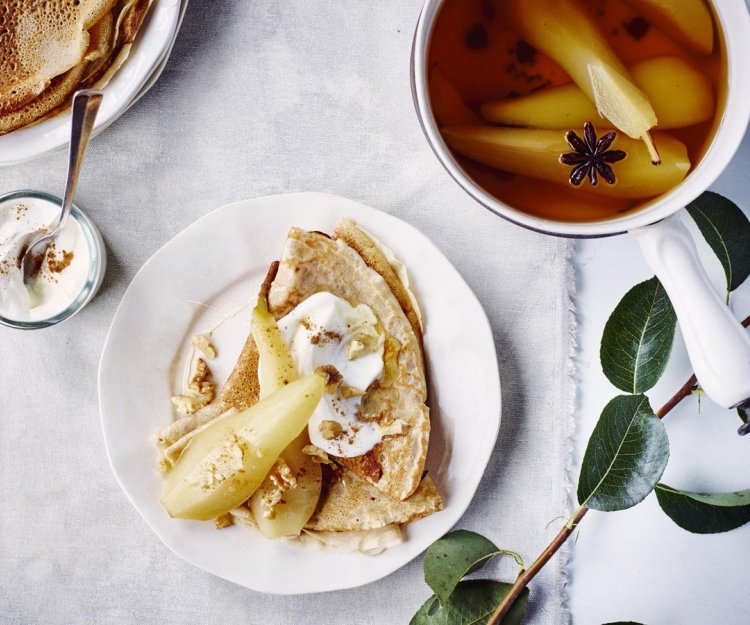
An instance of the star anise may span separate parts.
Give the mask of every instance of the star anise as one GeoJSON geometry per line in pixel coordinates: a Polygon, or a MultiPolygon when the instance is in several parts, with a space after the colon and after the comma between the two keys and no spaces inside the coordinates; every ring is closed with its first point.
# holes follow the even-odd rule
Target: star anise
{"type": "Polygon", "coordinates": [[[608,184],[614,184],[616,179],[613,169],[609,166],[625,158],[626,152],[619,150],[609,150],[617,135],[614,131],[609,132],[598,140],[592,122],[586,122],[582,139],[573,131],[566,132],[566,141],[575,152],[560,155],[560,161],[566,165],[573,166],[570,176],[570,182],[578,187],[587,175],[592,186],[596,186],[600,175],[608,184]]]}

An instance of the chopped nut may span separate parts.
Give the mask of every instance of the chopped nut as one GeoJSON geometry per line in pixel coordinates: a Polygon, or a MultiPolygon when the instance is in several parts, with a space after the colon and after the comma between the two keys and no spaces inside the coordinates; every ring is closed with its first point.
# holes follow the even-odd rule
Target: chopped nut
{"type": "Polygon", "coordinates": [[[378,333],[375,327],[371,326],[362,326],[346,346],[346,355],[349,360],[353,360],[367,353],[373,353],[378,350],[382,342],[382,335],[378,333]]]}
{"type": "Polygon", "coordinates": [[[282,500],[283,493],[278,488],[272,488],[262,494],[261,505],[263,509],[263,517],[270,520],[274,519],[276,516],[276,507],[282,500]]]}
{"type": "Polygon", "coordinates": [[[328,465],[333,464],[326,452],[314,445],[306,445],[302,450],[303,454],[311,456],[312,460],[320,464],[324,464],[328,465]]]}
{"type": "Polygon", "coordinates": [[[223,529],[234,525],[234,520],[233,516],[229,513],[225,513],[214,520],[217,529],[223,529]]]}
{"type": "Polygon", "coordinates": [[[297,483],[296,477],[292,470],[283,458],[279,458],[274,466],[269,475],[270,480],[280,489],[283,491],[296,487],[297,483]]]}
{"type": "Polygon", "coordinates": [[[364,342],[358,339],[352,339],[348,344],[346,348],[346,355],[349,360],[353,360],[361,355],[365,353],[366,349],[364,342]]]}
{"type": "Polygon", "coordinates": [[[407,427],[409,426],[405,422],[399,419],[395,419],[384,425],[381,425],[380,430],[382,436],[396,436],[404,434],[407,427]]]}
{"type": "Polygon", "coordinates": [[[204,404],[201,398],[193,396],[182,395],[172,396],[171,400],[176,410],[182,414],[187,415],[192,414],[204,406],[204,404]]]}
{"type": "Polygon", "coordinates": [[[269,478],[271,485],[265,484],[261,502],[264,518],[271,519],[275,518],[277,505],[283,502],[283,493],[291,488],[296,487],[297,483],[296,477],[291,469],[283,458],[278,460],[269,474],[269,478]]]}
{"type": "Polygon", "coordinates": [[[315,369],[315,374],[322,376],[326,381],[326,392],[330,394],[334,392],[339,387],[343,380],[343,376],[334,365],[324,365],[315,369]]]}
{"type": "Polygon", "coordinates": [[[216,357],[217,353],[216,349],[211,343],[206,335],[202,334],[193,337],[192,341],[192,345],[196,347],[203,355],[210,359],[214,359],[216,357]]]}
{"type": "Polygon", "coordinates": [[[199,395],[211,395],[206,404],[210,403],[215,398],[215,385],[211,378],[211,373],[206,362],[202,358],[198,358],[196,362],[195,372],[188,386],[189,390],[199,395]]]}
{"type": "Polygon", "coordinates": [[[343,433],[343,429],[340,423],[336,421],[330,420],[325,420],[320,423],[319,430],[322,437],[326,440],[332,440],[339,437],[343,433]]]}
{"type": "Polygon", "coordinates": [[[346,399],[354,397],[359,397],[364,395],[367,392],[351,386],[343,385],[339,389],[340,396],[346,399]]]}
{"type": "Polygon", "coordinates": [[[216,388],[215,384],[211,379],[211,372],[206,363],[202,358],[198,358],[196,362],[195,371],[188,385],[188,394],[173,396],[171,400],[177,411],[185,415],[189,415],[208,405],[214,400],[216,393],[216,388]]]}

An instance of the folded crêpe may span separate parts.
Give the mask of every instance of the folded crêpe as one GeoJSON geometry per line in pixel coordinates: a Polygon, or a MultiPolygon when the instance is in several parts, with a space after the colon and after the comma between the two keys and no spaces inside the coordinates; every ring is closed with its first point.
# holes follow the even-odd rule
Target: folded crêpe
{"type": "Polygon", "coordinates": [[[82,88],[100,88],[106,84],[128,56],[133,41],[151,4],[152,0],[22,0],[2,4],[0,39],[0,135],[67,110],[73,92],[82,88]]]}
{"type": "Polygon", "coordinates": [[[421,340],[421,329],[417,312],[403,284],[377,244],[351,221],[344,220],[338,224],[333,238],[318,232],[308,232],[292,228],[285,243],[278,273],[269,293],[269,309],[278,318],[284,316],[312,294],[327,291],[354,304],[365,304],[371,308],[386,334],[383,375],[367,391],[363,398],[361,419],[386,424],[386,420],[397,420],[405,424],[405,434],[386,438],[365,455],[351,458],[336,458],[337,462],[393,498],[405,500],[417,489],[423,474],[428,445],[430,426],[429,411],[426,404],[427,390],[421,340]]]}
{"type": "MultiPolygon", "coordinates": [[[[427,393],[421,341],[422,332],[418,311],[409,293],[379,246],[351,221],[344,220],[338,225],[333,239],[322,233],[291,229],[285,243],[278,273],[271,287],[269,301],[273,313],[278,319],[315,292],[328,291],[355,304],[364,303],[371,307],[387,334],[384,373],[363,398],[363,416],[370,419],[399,419],[407,425],[401,435],[387,437],[363,458],[334,458],[337,469],[324,465],[324,487],[318,507],[305,528],[317,532],[367,532],[408,523],[442,509],[442,499],[433,481],[424,471],[429,433],[429,412],[425,403],[427,393]]],[[[217,402],[190,416],[177,420],[160,433],[158,443],[167,459],[174,461],[194,433],[228,410],[243,410],[259,400],[257,347],[250,334],[217,402]]],[[[252,514],[244,506],[233,515],[243,522],[252,514]]]]}
{"type": "MultiPolygon", "coordinates": [[[[334,236],[292,228],[284,245],[278,272],[269,292],[269,307],[278,320],[311,295],[325,290],[354,304],[368,304],[387,334],[384,374],[363,397],[363,418],[373,420],[398,419],[407,425],[402,435],[386,438],[363,457],[333,459],[345,469],[329,473],[318,508],[306,527],[321,531],[350,531],[375,529],[391,524],[405,524],[442,509],[442,500],[432,479],[424,474],[430,426],[422,343],[422,330],[418,311],[408,291],[378,244],[350,220],[342,220],[337,226],[334,236]]],[[[250,334],[234,369],[222,391],[221,400],[224,405],[240,410],[258,401],[257,350],[250,334]]]]}

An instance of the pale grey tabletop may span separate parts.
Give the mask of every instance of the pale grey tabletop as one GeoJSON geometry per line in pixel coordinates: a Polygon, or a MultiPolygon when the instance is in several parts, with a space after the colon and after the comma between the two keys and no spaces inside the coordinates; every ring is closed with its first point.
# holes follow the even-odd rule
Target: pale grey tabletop
{"type": "MultiPolygon", "coordinates": [[[[351,591],[301,597],[268,597],[217,579],[183,562],[158,541],[123,495],[109,469],[100,432],[97,401],[97,365],[108,327],[123,292],[139,267],[167,240],[205,213],[228,202],[273,193],[308,190],[333,192],[378,207],[416,225],[442,249],[478,295],[493,324],[503,383],[503,418],[497,450],[462,527],[480,530],[501,545],[532,557],[545,546],[556,527],[543,528],[567,509],[564,477],[570,392],[567,366],[570,349],[568,242],[528,232],[494,217],[467,197],[439,166],[421,134],[411,102],[408,65],[412,35],[421,2],[242,1],[203,3],[192,1],[171,58],[161,78],[142,100],[92,143],[76,201],[101,227],[109,252],[109,269],[100,295],[78,315],[56,328],[27,334],[0,327],[0,386],[3,390],[0,459],[0,621],[16,623],[288,623],[406,623],[428,595],[418,559],[382,581],[351,591]]],[[[0,171],[0,192],[29,187],[61,194],[66,157],[60,153],[0,171]]],[[[560,596],[563,579],[558,558],[534,584],[529,623],[553,625],[566,622],[560,596]]],[[[510,563],[488,573],[512,576],[510,563]]]]}

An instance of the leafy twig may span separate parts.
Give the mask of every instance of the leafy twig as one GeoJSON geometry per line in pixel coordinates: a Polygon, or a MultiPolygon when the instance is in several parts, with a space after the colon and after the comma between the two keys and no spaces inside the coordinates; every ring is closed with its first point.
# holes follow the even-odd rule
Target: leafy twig
{"type": "Polygon", "coordinates": [[[694,373],[674,396],[663,406],[655,413],[658,418],[662,419],[683,400],[691,395],[698,386],[697,379],[694,373]]]}
{"type": "MultiPolygon", "coordinates": [[[[514,583],[509,592],[488,620],[486,625],[497,625],[510,609],[523,590],[567,540],[578,525],[589,509],[582,505],[570,520],[560,531],[544,551],[530,566],[527,570],[521,573],[514,583]]],[[[690,396],[697,385],[696,376],[692,375],[673,397],[669,400],[655,413],[661,420],[686,398],[690,396]]],[[[750,326],[750,315],[741,324],[746,328],[750,326]]]]}
{"type": "Polygon", "coordinates": [[[559,532],[548,546],[526,571],[522,572],[516,580],[511,589],[487,622],[487,625],[497,625],[510,609],[529,583],[566,541],[573,532],[580,521],[590,509],[582,506],[565,526],[559,532]]]}

